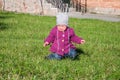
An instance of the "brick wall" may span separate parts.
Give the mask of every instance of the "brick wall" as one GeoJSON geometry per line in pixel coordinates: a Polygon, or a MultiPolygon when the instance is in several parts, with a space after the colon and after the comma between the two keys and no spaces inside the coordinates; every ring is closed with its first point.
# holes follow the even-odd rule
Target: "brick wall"
{"type": "Polygon", "coordinates": [[[111,8],[120,9],[120,0],[87,0],[88,7],[94,7],[92,8],[96,7],[109,8],[111,8]]]}
{"type": "MultiPolygon", "coordinates": [[[[95,13],[114,14],[114,15],[120,15],[120,0],[86,0],[87,1],[87,8],[89,12],[95,12],[95,13]]],[[[85,0],[81,0],[82,3],[84,3],[85,2],[85,0]]],[[[79,0],[80,1],[80,0],[79,0]]]]}

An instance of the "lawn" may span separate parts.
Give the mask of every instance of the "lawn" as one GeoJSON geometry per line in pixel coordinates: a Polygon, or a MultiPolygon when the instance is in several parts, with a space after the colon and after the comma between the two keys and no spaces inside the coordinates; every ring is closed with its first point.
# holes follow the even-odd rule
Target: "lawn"
{"type": "Polygon", "coordinates": [[[55,17],[45,16],[40,16],[27,14],[23,14],[10,12],[0,12],[0,80],[119,80],[120,78],[120,22],[109,22],[100,20],[90,19],[80,19],[70,18],[69,22],[70,26],[74,28],[75,32],[78,36],[80,36],[86,40],[86,43],[82,45],[75,44],[80,53],[79,58],[78,60],[73,61],[69,59],[64,59],[60,61],[56,60],[45,60],[44,57],[50,53],[48,45],[45,49],[43,46],[43,42],[45,38],[49,33],[51,29],[56,23],[56,19],[55,17]]]}

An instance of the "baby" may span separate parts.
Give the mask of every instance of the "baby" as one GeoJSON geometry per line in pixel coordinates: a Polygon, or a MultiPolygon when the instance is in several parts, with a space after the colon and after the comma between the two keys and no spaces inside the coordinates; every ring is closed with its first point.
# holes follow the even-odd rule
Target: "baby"
{"type": "Polygon", "coordinates": [[[48,36],[45,40],[43,45],[44,47],[48,45],[52,45],[50,47],[51,54],[45,57],[47,59],[55,59],[60,60],[64,58],[65,57],[67,57],[73,60],[75,59],[77,55],[76,48],[72,43],[73,42],[78,44],[82,44],[85,43],[85,40],[84,40],[76,35],[73,28],[70,28],[68,25],[68,15],[64,13],[59,13],[56,17],[56,23],[57,23],[55,27],[53,27],[48,36]]]}

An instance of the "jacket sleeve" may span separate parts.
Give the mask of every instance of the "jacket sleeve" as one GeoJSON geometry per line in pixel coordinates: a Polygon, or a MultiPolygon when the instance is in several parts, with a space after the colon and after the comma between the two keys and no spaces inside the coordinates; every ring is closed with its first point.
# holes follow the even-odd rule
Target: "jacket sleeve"
{"type": "Polygon", "coordinates": [[[84,40],[82,38],[78,37],[75,33],[73,29],[71,29],[71,36],[70,37],[72,42],[76,43],[81,44],[81,40],[84,40]]]}
{"type": "Polygon", "coordinates": [[[46,38],[44,42],[48,42],[49,44],[54,42],[55,36],[55,35],[54,31],[55,33],[54,29],[54,27],[50,32],[47,38],[46,38]]]}

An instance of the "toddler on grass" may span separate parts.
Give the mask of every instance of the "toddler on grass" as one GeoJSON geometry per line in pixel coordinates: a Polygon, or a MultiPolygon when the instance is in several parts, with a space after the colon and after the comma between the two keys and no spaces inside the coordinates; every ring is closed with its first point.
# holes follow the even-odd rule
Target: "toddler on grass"
{"type": "Polygon", "coordinates": [[[44,47],[48,45],[52,45],[50,47],[51,54],[50,54],[44,58],[49,59],[51,59],[49,60],[54,59],[60,60],[63,59],[65,57],[67,57],[73,60],[75,59],[77,55],[76,48],[72,43],[73,42],[78,44],[82,44],[85,43],[85,40],[84,40],[76,35],[73,28],[70,28],[68,25],[68,15],[65,13],[59,13],[56,17],[56,26],[52,28],[48,36],[45,40],[43,45],[44,47]]]}

